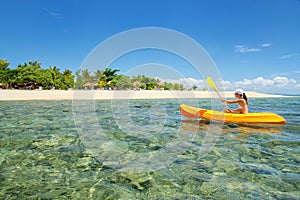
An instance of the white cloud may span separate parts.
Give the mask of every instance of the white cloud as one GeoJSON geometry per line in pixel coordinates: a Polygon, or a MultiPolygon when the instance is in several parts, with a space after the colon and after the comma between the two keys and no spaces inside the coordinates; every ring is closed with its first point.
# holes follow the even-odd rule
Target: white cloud
{"type": "Polygon", "coordinates": [[[250,48],[244,45],[236,45],[235,47],[235,51],[241,53],[256,52],[262,51],[261,49],[257,48],[250,48]]]}
{"type": "Polygon", "coordinates": [[[262,78],[264,77],[258,77],[252,80],[246,79],[240,81],[234,82],[229,85],[230,86],[225,88],[228,89],[234,90],[236,88],[243,88],[245,90],[260,90],[262,88],[272,86],[274,83],[274,81],[267,79],[262,78]]]}
{"type": "Polygon", "coordinates": [[[45,8],[42,10],[47,13],[49,15],[53,17],[58,18],[58,19],[63,17],[63,15],[62,14],[58,12],[50,11],[49,9],[45,8]]]}
{"type": "Polygon", "coordinates": [[[180,78],[179,80],[165,79],[162,80],[162,82],[166,81],[166,82],[182,84],[184,87],[188,89],[194,86],[197,86],[198,90],[201,90],[206,87],[206,84],[204,80],[192,78],[180,78]]]}
{"type": "MultiPolygon", "coordinates": [[[[282,76],[278,76],[273,78],[269,79],[263,77],[259,77],[252,79],[244,79],[240,81],[233,82],[225,80],[223,80],[220,82],[215,81],[216,85],[221,92],[222,87],[227,91],[233,91],[238,88],[241,88],[246,91],[254,91],[268,93],[277,93],[296,94],[300,94],[300,84],[294,79],[282,76]]],[[[194,86],[197,86],[197,90],[201,90],[204,88],[208,88],[204,80],[192,78],[181,78],[178,80],[165,79],[161,80],[173,83],[177,83],[181,84],[188,89],[194,86]]]]}
{"type": "Polygon", "coordinates": [[[245,45],[238,45],[234,46],[236,52],[243,53],[255,52],[259,52],[263,50],[261,49],[262,48],[264,48],[272,46],[270,43],[262,43],[264,44],[260,44],[257,46],[261,47],[261,48],[252,48],[248,47],[245,45]]]}
{"type": "Polygon", "coordinates": [[[279,58],[282,59],[286,59],[298,56],[298,54],[296,53],[292,54],[289,54],[280,56],[279,58]]]}
{"type": "Polygon", "coordinates": [[[262,47],[264,47],[262,48],[273,46],[269,43],[264,43],[260,45],[262,47]]]}
{"type": "Polygon", "coordinates": [[[225,90],[233,90],[237,88],[241,88],[247,91],[269,92],[288,93],[299,93],[299,85],[296,80],[295,80],[291,78],[280,76],[278,76],[271,79],[267,79],[263,77],[258,77],[254,79],[245,79],[241,81],[233,82],[231,82],[224,84],[225,90]]]}

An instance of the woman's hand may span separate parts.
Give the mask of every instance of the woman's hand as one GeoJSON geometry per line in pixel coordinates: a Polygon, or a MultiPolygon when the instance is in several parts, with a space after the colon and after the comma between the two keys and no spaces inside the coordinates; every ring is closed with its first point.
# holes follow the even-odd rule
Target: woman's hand
{"type": "Polygon", "coordinates": [[[233,113],[233,110],[232,110],[228,108],[226,110],[227,113],[233,113]]]}
{"type": "Polygon", "coordinates": [[[229,113],[233,113],[233,111],[231,109],[227,108],[222,112],[229,113]]]}

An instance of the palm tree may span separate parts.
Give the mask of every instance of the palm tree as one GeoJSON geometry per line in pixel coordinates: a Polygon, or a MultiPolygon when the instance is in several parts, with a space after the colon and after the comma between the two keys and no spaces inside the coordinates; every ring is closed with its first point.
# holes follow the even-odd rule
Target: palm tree
{"type": "Polygon", "coordinates": [[[98,83],[98,88],[102,89],[107,85],[106,76],[107,75],[103,74],[100,79],[98,83]]]}
{"type": "MultiPolygon", "coordinates": [[[[114,86],[116,86],[117,90],[118,89],[126,90],[131,89],[132,85],[132,84],[131,80],[129,76],[122,75],[118,75],[116,78],[111,81],[113,83],[110,83],[114,86]]],[[[114,87],[112,88],[114,89],[114,87]]]]}
{"type": "Polygon", "coordinates": [[[106,68],[105,69],[103,72],[103,74],[100,79],[98,84],[99,88],[107,87],[114,88],[115,88],[119,78],[120,78],[117,74],[118,71],[120,71],[116,69],[106,68]]]}
{"type": "Polygon", "coordinates": [[[89,70],[87,69],[82,70],[82,71],[81,75],[82,73],[82,78],[84,83],[88,82],[92,82],[93,77],[91,76],[89,70]]]}
{"type": "Polygon", "coordinates": [[[99,81],[103,75],[103,73],[104,75],[103,70],[96,70],[98,71],[94,72],[94,80],[95,82],[99,82],[99,81]]]}
{"type": "Polygon", "coordinates": [[[6,60],[4,60],[0,59],[0,71],[5,70],[7,70],[9,65],[9,62],[6,60]]]}
{"type": "Polygon", "coordinates": [[[59,71],[60,69],[55,66],[54,67],[50,66],[49,70],[52,78],[53,84],[53,85],[49,87],[59,88],[60,84],[59,77],[60,73],[59,71]]]}
{"type": "Polygon", "coordinates": [[[195,91],[196,91],[198,87],[199,86],[193,85],[191,89],[195,91]]]}
{"type": "Polygon", "coordinates": [[[37,61],[29,61],[29,66],[33,66],[39,69],[40,67],[41,69],[41,63],[40,63],[37,61]]]}
{"type": "Polygon", "coordinates": [[[75,76],[71,74],[73,73],[71,72],[73,71],[69,70],[66,69],[63,73],[63,85],[64,83],[63,87],[65,87],[62,89],[66,89],[74,87],[74,80],[75,76]]]}
{"type": "Polygon", "coordinates": [[[110,68],[106,68],[103,72],[103,73],[106,77],[106,81],[108,82],[112,80],[117,76],[117,72],[121,70],[114,69],[114,70],[110,68]]]}
{"type": "Polygon", "coordinates": [[[76,79],[75,84],[75,88],[78,89],[82,89],[82,87],[84,83],[83,84],[83,79],[81,75],[81,70],[77,70],[75,73],[76,79]]]}

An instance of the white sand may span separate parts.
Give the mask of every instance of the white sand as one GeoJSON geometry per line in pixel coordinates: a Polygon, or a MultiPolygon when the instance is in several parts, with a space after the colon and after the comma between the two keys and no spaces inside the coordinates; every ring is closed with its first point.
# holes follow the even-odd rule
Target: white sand
{"type": "MultiPolygon", "coordinates": [[[[35,90],[31,91],[25,90],[0,90],[0,100],[62,100],[85,99],[93,99],[97,100],[106,99],[155,99],[178,98],[219,98],[214,91],[161,91],[151,90],[129,91],[119,91],[97,90],[70,90],[66,91],[62,90],[35,90]]],[[[288,96],[265,94],[250,91],[246,93],[249,98],[257,98],[284,97],[288,96]]],[[[220,94],[226,98],[234,98],[233,91],[229,92],[224,92],[220,94]]]]}

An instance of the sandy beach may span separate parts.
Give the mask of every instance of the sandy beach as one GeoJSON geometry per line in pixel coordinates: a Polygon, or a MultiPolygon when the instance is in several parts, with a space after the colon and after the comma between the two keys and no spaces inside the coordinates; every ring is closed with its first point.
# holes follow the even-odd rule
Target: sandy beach
{"type": "MultiPolygon", "coordinates": [[[[180,98],[219,98],[214,91],[167,91],[145,90],[135,91],[131,90],[123,91],[96,90],[39,90],[0,90],[0,100],[63,100],[84,99],[88,100],[89,99],[101,100],[110,99],[157,99],[180,98]]],[[[283,97],[287,96],[269,94],[253,92],[253,91],[245,92],[249,98],[262,98],[283,97]]],[[[223,97],[227,98],[234,98],[232,90],[228,92],[220,92],[223,97]]]]}

